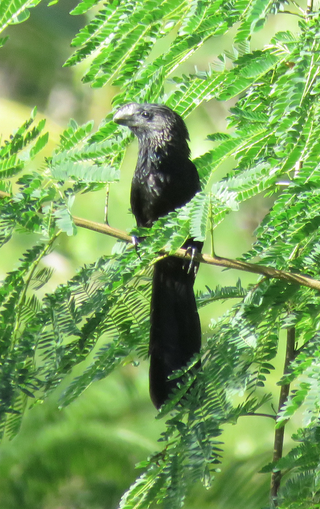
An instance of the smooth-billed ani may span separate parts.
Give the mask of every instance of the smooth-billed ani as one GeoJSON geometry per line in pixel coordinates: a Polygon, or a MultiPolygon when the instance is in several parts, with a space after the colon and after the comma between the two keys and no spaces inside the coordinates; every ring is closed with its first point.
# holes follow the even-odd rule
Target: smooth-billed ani
{"type": "MultiPolygon", "coordinates": [[[[200,189],[199,177],[195,166],[189,158],[190,152],[187,141],[189,137],[185,123],[179,115],[164,105],[130,103],[120,108],[113,118],[116,123],[127,126],[137,136],[139,143],[139,152],[136,168],[133,176],[131,190],[131,207],[138,226],[149,227],[160,217],[187,203],[200,189]]],[[[197,264],[190,271],[188,261],[169,256],[155,263],[152,287],[151,312],[150,319],[151,323],[149,352],[150,356],[150,396],[157,409],[163,404],[179,380],[167,380],[174,370],[183,368],[190,360],[192,356],[200,351],[201,341],[201,332],[199,316],[197,310],[193,288],[197,264]]],[[[188,238],[183,247],[200,251],[203,244],[188,238]]]]}

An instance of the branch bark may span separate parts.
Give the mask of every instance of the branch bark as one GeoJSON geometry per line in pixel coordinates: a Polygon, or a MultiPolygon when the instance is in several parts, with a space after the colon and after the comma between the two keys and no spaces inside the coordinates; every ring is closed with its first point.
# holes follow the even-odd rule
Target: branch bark
{"type": "MultiPolygon", "coordinates": [[[[311,288],[320,291],[320,281],[303,275],[280,270],[271,267],[218,256],[211,256],[207,254],[197,254],[194,258],[197,262],[209,264],[226,268],[234,269],[262,275],[266,277],[279,279],[311,288]]],[[[133,243],[133,238],[121,230],[111,227],[108,225],[73,216],[73,219],[76,226],[84,228],[117,238],[123,241],[133,243]]],[[[185,249],[178,249],[173,255],[180,258],[191,259],[191,255],[187,253],[185,249]]],[[[0,199],[11,198],[10,194],[0,191],[0,199]]],[[[164,249],[159,254],[165,255],[168,254],[164,249]]]]}

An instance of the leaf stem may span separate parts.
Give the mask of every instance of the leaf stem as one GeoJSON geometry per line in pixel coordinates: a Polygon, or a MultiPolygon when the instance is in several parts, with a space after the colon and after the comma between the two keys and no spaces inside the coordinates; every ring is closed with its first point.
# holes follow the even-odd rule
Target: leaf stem
{"type": "Polygon", "coordinates": [[[109,205],[110,190],[110,186],[109,182],[106,186],[105,204],[105,217],[104,219],[106,224],[108,225],[109,223],[108,219],[109,205]]]}
{"type": "Polygon", "coordinates": [[[213,256],[215,255],[214,242],[214,232],[213,221],[212,208],[212,204],[211,197],[212,195],[211,192],[209,196],[210,200],[209,204],[210,208],[209,220],[210,222],[210,228],[211,246],[211,256],[213,256]]]}
{"type": "MultiPolygon", "coordinates": [[[[295,359],[295,328],[289,328],[287,331],[286,353],[284,367],[284,374],[288,373],[289,364],[295,359]]],[[[273,462],[276,463],[282,457],[285,426],[276,429],[275,431],[273,455],[273,462]]],[[[277,502],[278,492],[281,483],[282,473],[280,470],[274,470],[271,477],[270,495],[274,505],[274,507],[277,507],[277,502]]],[[[288,397],[291,384],[286,384],[281,386],[279,401],[278,414],[288,397]]]]}

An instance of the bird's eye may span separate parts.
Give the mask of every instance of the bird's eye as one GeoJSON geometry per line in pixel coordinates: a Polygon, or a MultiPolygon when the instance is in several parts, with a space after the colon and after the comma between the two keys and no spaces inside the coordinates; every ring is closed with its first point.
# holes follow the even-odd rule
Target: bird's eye
{"type": "Polygon", "coordinates": [[[146,119],[148,119],[148,120],[152,118],[152,116],[150,112],[144,110],[144,111],[141,112],[141,116],[146,119]]]}

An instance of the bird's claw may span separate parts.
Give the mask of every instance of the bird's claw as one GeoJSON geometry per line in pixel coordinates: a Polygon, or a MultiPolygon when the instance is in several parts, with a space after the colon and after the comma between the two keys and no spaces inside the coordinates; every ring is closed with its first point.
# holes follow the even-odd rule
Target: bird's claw
{"type": "Polygon", "coordinates": [[[186,248],[186,251],[185,255],[190,255],[191,258],[187,269],[187,274],[191,273],[192,269],[195,277],[197,273],[198,267],[198,265],[194,263],[194,259],[198,251],[198,249],[197,248],[193,246],[190,246],[186,248]]]}
{"type": "Polygon", "coordinates": [[[136,249],[139,243],[139,241],[137,237],[133,235],[131,237],[132,241],[132,245],[133,244],[136,249]]]}
{"type": "Polygon", "coordinates": [[[139,243],[139,239],[135,236],[133,235],[132,237],[131,235],[132,243],[137,254],[139,258],[141,258],[139,252],[138,247],[139,243]]]}

